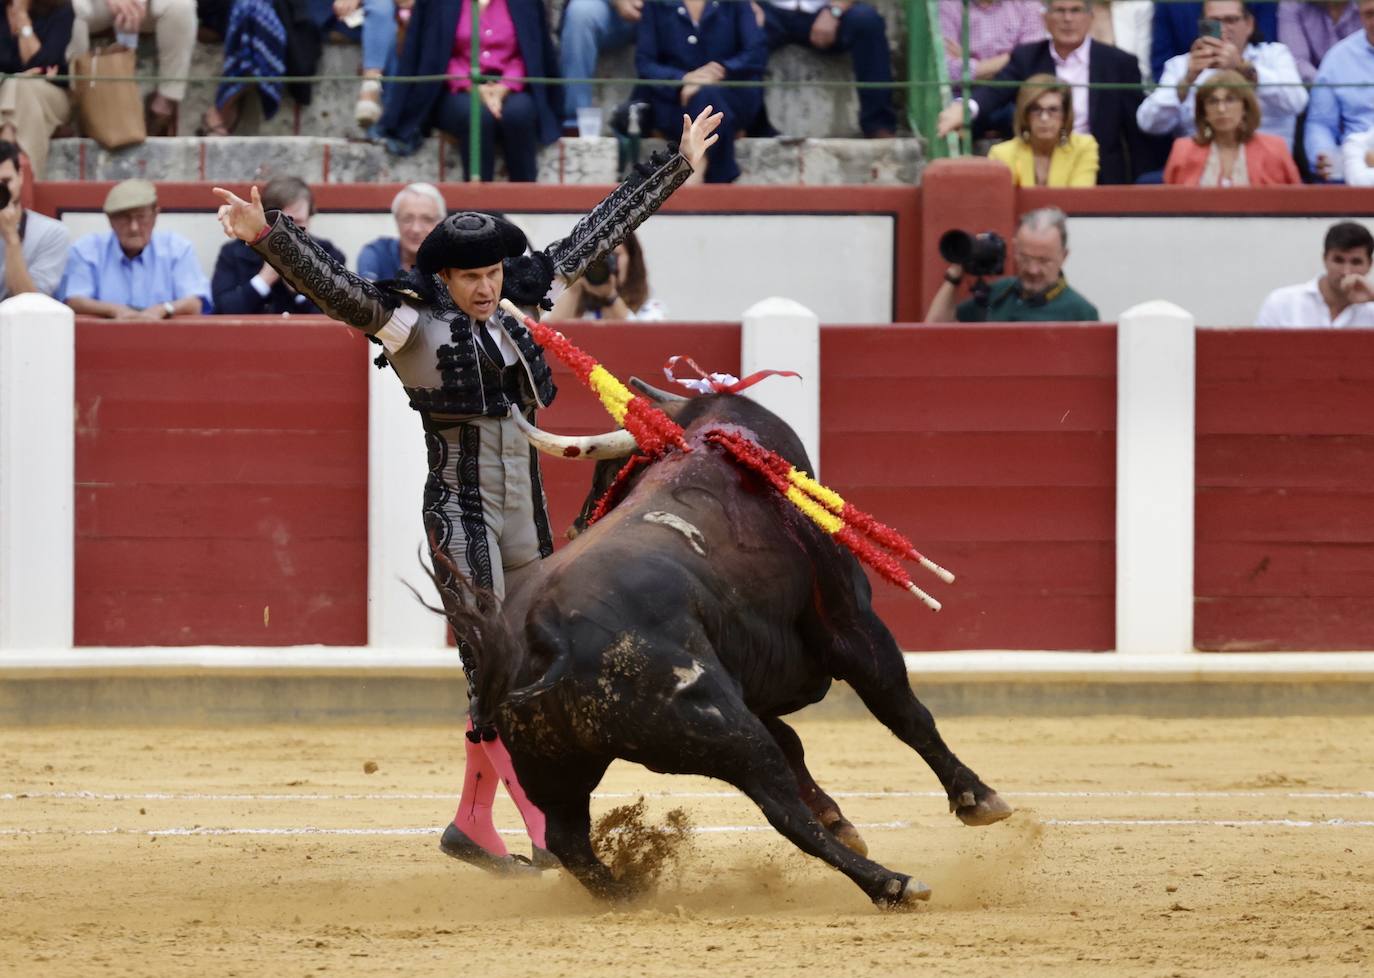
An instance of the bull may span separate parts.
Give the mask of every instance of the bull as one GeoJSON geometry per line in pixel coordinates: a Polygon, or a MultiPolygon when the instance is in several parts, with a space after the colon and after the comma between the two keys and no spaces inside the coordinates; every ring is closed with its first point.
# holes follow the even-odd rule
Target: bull
{"type": "MultiPolygon", "coordinates": [[[[927,885],[869,859],[858,833],[807,771],[799,737],[781,718],[823,698],[836,678],[848,683],[875,717],[922,757],[942,783],[952,812],[967,825],[986,825],[1007,817],[1013,810],[947,747],[931,715],[911,691],[903,655],[872,607],[870,584],[856,559],[755,475],[738,467],[704,438],[712,430],[742,432],[804,471],[812,471],[801,442],[787,424],[756,402],[735,395],[713,394],[661,404],[683,429],[692,452],[673,452],[638,470],[605,516],[510,587],[503,605],[487,600],[449,602],[454,630],[477,652],[475,707],[493,719],[510,751],[521,785],[547,818],[547,847],[590,892],[608,898],[631,896],[632,882],[616,878],[593,852],[589,800],[611,762],[619,757],[660,773],[703,775],[731,783],[755,803],[773,827],[802,850],[843,872],[879,907],[905,907],[930,897],[927,885]]],[[[632,444],[626,431],[614,433],[621,445],[569,441],[526,425],[526,434],[538,449],[601,459],[589,502],[600,494],[632,444]]]]}

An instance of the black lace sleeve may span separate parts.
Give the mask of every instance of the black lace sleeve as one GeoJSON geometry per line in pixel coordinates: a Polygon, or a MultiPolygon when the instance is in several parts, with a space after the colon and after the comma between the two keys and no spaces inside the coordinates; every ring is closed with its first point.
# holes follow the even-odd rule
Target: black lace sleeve
{"type": "Polygon", "coordinates": [[[653,154],[649,160],[637,165],[634,172],[588,214],[579,220],[568,236],[553,243],[546,250],[556,273],[570,282],[578,278],[593,261],[611,251],[632,231],[657,210],[693,172],[688,160],[677,152],[653,154]]]}
{"type": "Polygon", "coordinates": [[[309,298],[328,316],[371,335],[381,330],[401,301],[397,296],[384,292],[375,285],[351,272],[325,250],[287,216],[276,210],[267,212],[269,234],[252,246],[292,287],[309,298]]]}

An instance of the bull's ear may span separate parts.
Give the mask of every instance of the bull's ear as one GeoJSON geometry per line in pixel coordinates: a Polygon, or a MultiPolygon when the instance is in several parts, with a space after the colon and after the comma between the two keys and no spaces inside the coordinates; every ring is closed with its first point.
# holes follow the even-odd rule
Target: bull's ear
{"type": "Polygon", "coordinates": [[[689,400],[684,396],[654,387],[636,376],[630,376],[629,385],[655,403],[666,405],[676,404],[689,400]]]}

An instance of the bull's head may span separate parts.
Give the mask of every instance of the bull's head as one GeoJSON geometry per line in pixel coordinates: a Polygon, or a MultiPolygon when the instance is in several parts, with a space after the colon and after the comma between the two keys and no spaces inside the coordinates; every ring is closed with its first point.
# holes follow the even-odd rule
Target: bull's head
{"type": "MultiPolygon", "coordinates": [[[[514,412],[513,418],[531,444],[541,452],[560,458],[588,459],[597,462],[591,489],[577,517],[567,531],[567,537],[571,540],[585,530],[596,503],[611,485],[627,458],[635,452],[637,445],[630,432],[619,428],[597,435],[587,436],[561,435],[542,430],[514,412]]],[[[689,399],[654,387],[635,377],[630,377],[629,384],[649,399],[664,407],[670,415],[689,399]]]]}

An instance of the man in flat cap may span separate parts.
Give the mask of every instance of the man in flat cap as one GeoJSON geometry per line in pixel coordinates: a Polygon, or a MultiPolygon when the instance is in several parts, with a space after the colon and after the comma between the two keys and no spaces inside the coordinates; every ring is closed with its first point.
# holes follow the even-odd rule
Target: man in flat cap
{"type": "Polygon", "coordinates": [[[132,179],[117,183],[107,194],[103,207],[112,231],[87,234],[72,244],[60,297],[79,314],[117,319],[158,319],[200,314],[210,311],[210,286],[189,240],[170,231],[154,231],[158,210],[156,187],[146,180],[132,179]]]}
{"type": "MultiPolygon", "coordinates": [[[[452,214],[439,223],[418,248],[415,268],[390,281],[372,283],[348,271],[278,211],[264,212],[256,186],[248,202],[219,187],[219,218],[228,236],[248,242],[287,282],[317,303],[325,314],[363,331],[384,348],[379,364],[394,368],[423,424],[430,463],[422,511],[443,601],[450,613],[459,597],[449,585],[455,572],[472,584],[504,598],[507,579],[553,551],[537,455],[511,416],[517,412],[529,420],[552,400],[556,391],[543,352],[524,325],[497,307],[503,295],[520,305],[545,304],[555,274],[571,283],[658,208],[702,163],[722,117],[708,107],[694,120],[684,116],[680,152],[654,156],[547,251],[528,254],[525,234],[504,218],[473,211],[452,214]]],[[[458,812],[445,830],[439,846],[447,854],[500,874],[533,872],[557,862],[544,849],[544,816],[525,798],[486,704],[473,700],[467,738],[467,770],[458,812]],[[534,844],[534,867],[509,855],[490,818],[498,780],[506,784],[534,844]]],[[[474,688],[470,650],[460,646],[470,690],[474,688]]]]}

